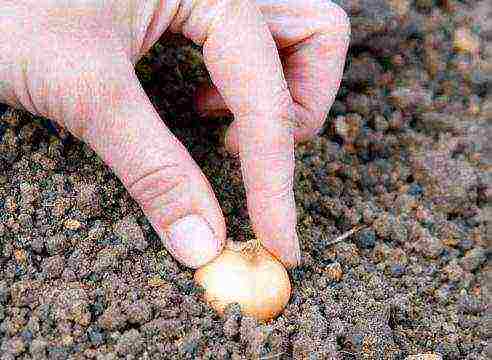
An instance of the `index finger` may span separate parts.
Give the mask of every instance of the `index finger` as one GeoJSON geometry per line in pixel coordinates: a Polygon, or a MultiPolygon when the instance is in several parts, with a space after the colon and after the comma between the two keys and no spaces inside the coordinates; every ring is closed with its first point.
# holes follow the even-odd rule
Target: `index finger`
{"type": "Polygon", "coordinates": [[[189,35],[196,32],[204,18],[209,20],[203,40],[203,50],[204,60],[213,82],[222,96],[226,104],[234,115],[239,143],[239,153],[250,218],[256,235],[266,248],[275,255],[288,267],[296,266],[299,262],[300,252],[296,229],[296,213],[293,189],[294,163],[294,148],[292,108],[293,102],[282,69],[282,65],[274,40],[259,10],[253,1],[227,0],[215,3],[210,9],[205,7],[199,12],[200,3],[194,11],[202,17],[193,19],[193,11],[190,17],[189,35]]]}

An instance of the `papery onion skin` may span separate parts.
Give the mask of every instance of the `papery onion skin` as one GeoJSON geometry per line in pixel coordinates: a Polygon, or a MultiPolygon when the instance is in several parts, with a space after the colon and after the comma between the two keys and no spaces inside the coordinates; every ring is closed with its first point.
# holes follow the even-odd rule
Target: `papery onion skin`
{"type": "Polygon", "coordinates": [[[265,321],[272,319],[281,313],[289,301],[291,293],[291,286],[288,274],[281,262],[267,251],[257,242],[241,243],[230,241],[223,251],[218,257],[195,272],[195,282],[205,289],[204,299],[222,316],[227,305],[231,303],[239,303],[243,314],[265,321]]]}

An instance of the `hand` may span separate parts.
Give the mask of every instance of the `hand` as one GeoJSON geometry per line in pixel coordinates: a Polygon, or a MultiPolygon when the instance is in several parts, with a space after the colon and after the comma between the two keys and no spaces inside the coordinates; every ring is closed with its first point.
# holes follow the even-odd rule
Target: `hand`
{"type": "Polygon", "coordinates": [[[178,0],[160,1],[110,0],[102,2],[43,0],[34,2],[23,0],[5,1],[1,1],[0,33],[8,35],[0,37],[0,101],[56,121],[90,146],[113,170],[142,209],[172,255],[185,265],[196,268],[211,260],[220,253],[227,235],[223,215],[209,183],[184,147],[164,125],[136,78],[133,67],[166,29],[181,33],[203,47],[204,59],[215,87],[199,91],[198,106],[204,112],[230,110],[235,118],[226,140],[228,149],[239,154],[247,193],[249,213],[254,230],[265,246],[287,266],[296,266],[300,255],[295,227],[296,216],[293,192],[294,140],[303,140],[315,134],[322,124],[339,84],[347,45],[349,28],[345,13],[332,3],[317,1],[234,1],[178,0]]]}

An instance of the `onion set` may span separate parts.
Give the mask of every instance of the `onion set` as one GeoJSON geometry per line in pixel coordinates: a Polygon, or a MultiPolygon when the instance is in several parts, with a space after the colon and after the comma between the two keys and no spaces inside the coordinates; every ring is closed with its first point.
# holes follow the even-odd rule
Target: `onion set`
{"type": "Polygon", "coordinates": [[[261,320],[270,320],[282,312],[289,300],[291,292],[291,286],[288,274],[282,263],[267,251],[257,239],[246,242],[240,242],[228,241],[222,253],[215,259],[197,270],[195,274],[195,282],[204,288],[204,300],[222,316],[228,304],[233,303],[238,303],[243,314],[261,320]]]}

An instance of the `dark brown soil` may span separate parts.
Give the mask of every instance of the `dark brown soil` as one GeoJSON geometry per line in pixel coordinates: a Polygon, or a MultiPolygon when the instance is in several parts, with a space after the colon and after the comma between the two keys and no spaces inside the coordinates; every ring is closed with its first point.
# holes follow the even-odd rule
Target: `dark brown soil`
{"type": "MultiPolygon", "coordinates": [[[[492,193],[492,93],[492,37],[488,1],[339,1],[353,17],[353,41],[339,94],[320,137],[297,147],[295,185],[303,260],[300,267],[290,272],[293,283],[293,295],[283,315],[266,325],[240,315],[240,309],[232,304],[224,320],[199,299],[201,290],[193,284],[193,272],[176,263],[165,250],[143,214],[115,176],[87,146],[54,127],[51,121],[0,105],[0,193],[0,359],[385,359],[405,359],[408,355],[429,352],[447,359],[489,359],[492,355],[490,340],[491,267],[490,262],[490,229],[492,193]],[[333,244],[333,239],[358,225],[366,226],[353,236],[333,244]],[[471,40],[454,39],[457,33],[467,34],[471,40]],[[403,9],[397,17],[389,4],[403,9]]],[[[173,35],[162,39],[136,68],[150,98],[174,133],[184,142],[213,185],[227,220],[228,236],[241,240],[252,238],[238,161],[225,155],[220,138],[229,118],[199,121],[191,106],[191,95],[199,82],[208,80],[199,49],[182,38],[173,35]]]]}

